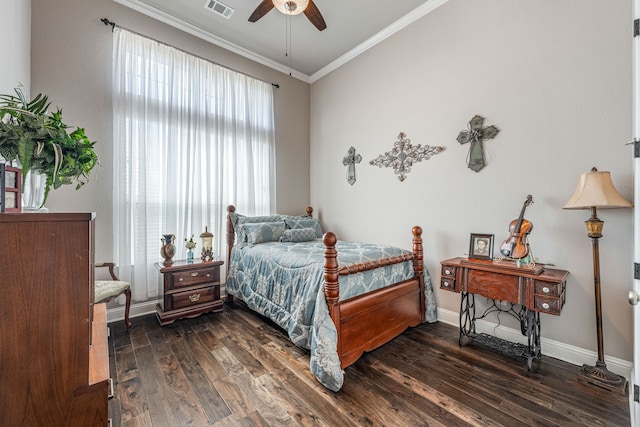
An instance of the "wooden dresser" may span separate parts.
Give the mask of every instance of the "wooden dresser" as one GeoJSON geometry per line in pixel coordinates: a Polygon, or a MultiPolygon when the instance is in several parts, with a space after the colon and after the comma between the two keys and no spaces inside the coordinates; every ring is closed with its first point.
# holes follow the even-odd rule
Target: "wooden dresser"
{"type": "Polygon", "coordinates": [[[106,426],[108,422],[108,359],[105,305],[93,306],[94,272],[94,213],[62,214],[37,213],[31,214],[0,214],[0,232],[3,248],[0,252],[0,289],[3,299],[0,309],[0,426],[106,426]]]}
{"type": "Polygon", "coordinates": [[[223,307],[220,290],[220,267],[224,262],[216,260],[205,262],[196,259],[194,263],[182,260],[167,266],[162,263],[155,264],[163,276],[163,294],[162,303],[156,305],[156,317],[162,326],[172,323],[177,319],[195,317],[207,312],[221,312],[223,307]]]}

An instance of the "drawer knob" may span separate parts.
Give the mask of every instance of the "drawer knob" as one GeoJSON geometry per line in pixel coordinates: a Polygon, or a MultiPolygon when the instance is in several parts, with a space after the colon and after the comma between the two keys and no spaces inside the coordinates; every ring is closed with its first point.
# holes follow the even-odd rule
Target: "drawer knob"
{"type": "Polygon", "coordinates": [[[542,307],[546,310],[547,310],[551,307],[550,306],[549,304],[545,302],[545,303],[542,304],[542,307]]]}
{"type": "Polygon", "coordinates": [[[178,278],[180,279],[177,281],[181,282],[185,279],[181,278],[178,278]]]}
{"type": "Polygon", "coordinates": [[[195,295],[191,295],[188,297],[191,302],[195,302],[199,301],[200,297],[200,294],[193,294],[195,295]]]}
{"type": "Polygon", "coordinates": [[[445,287],[449,287],[449,282],[447,281],[443,281],[443,286],[445,287]]]}
{"type": "Polygon", "coordinates": [[[545,293],[549,293],[550,291],[550,289],[549,288],[545,286],[545,287],[542,288],[542,291],[545,293]]]}
{"type": "Polygon", "coordinates": [[[445,270],[445,274],[450,275],[451,274],[451,270],[447,269],[445,270]]]}
{"type": "Polygon", "coordinates": [[[211,275],[212,274],[208,273],[207,272],[206,277],[211,277],[211,275]]]}
{"type": "Polygon", "coordinates": [[[197,277],[199,273],[200,272],[192,272],[191,275],[193,277],[197,277]]]}

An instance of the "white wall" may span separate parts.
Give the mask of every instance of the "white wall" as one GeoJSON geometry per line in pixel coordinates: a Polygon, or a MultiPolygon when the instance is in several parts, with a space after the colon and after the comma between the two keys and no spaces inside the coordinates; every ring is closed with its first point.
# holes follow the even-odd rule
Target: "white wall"
{"type": "MultiPolygon", "coordinates": [[[[334,230],[340,238],[388,243],[410,248],[411,226],[418,224],[424,229],[426,263],[435,285],[439,286],[441,260],[466,254],[468,250],[470,233],[494,233],[497,247],[508,235],[508,223],[517,217],[528,193],[534,201],[525,214],[535,227],[528,238],[535,257],[571,272],[567,285],[567,302],[560,316],[542,315],[542,337],[586,349],[596,350],[596,335],[591,244],[583,224],[590,212],[561,210],[575,189],[579,175],[594,166],[611,172],[615,185],[624,196],[632,200],[632,148],[624,144],[632,138],[631,2],[587,0],[516,2],[509,0],[451,1],[312,85],[311,102],[311,200],[327,230],[334,230]],[[392,170],[371,166],[367,162],[391,149],[401,130],[416,144],[445,145],[446,150],[429,160],[414,165],[405,182],[399,182],[392,170]],[[458,145],[456,137],[475,113],[485,117],[487,125],[495,124],[501,131],[496,138],[485,143],[488,166],[477,174],[466,167],[467,146],[458,145]],[[349,186],[342,160],[352,144],[364,158],[357,168],[357,183],[349,186]]],[[[607,355],[632,360],[632,315],[625,296],[632,285],[632,209],[598,212],[605,225],[600,243],[605,347],[607,355]]],[[[439,307],[458,312],[459,295],[437,290],[439,307]]],[[[516,327],[514,320],[500,316],[501,323],[516,327]]]]}
{"type": "MultiPolygon", "coordinates": [[[[101,164],[90,177],[90,182],[77,192],[73,186],[65,186],[50,193],[46,206],[53,212],[70,211],[96,211],[96,260],[101,261],[113,260],[112,229],[112,110],[111,83],[112,61],[112,32],[99,20],[105,17],[124,27],[177,47],[220,64],[280,85],[274,92],[277,154],[277,210],[286,213],[300,213],[309,203],[309,85],[289,76],[258,64],[133,11],[110,0],[32,0],[32,93],[48,93],[52,104],[62,107],[66,123],[84,127],[88,136],[97,141],[96,148],[101,164]]],[[[160,261],[160,236],[158,236],[158,261],[160,261]]]]}
{"type": "Polygon", "coordinates": [[[30,0],[0,0],[0,10],[2,10],[2,32],[3,36],[2,53],[2,59],[0,63],[0,94],[15,94],[14,89],[19,83],[23,86],[25,93],[29,93],[30,83],[30,56],[31,4],[30,0]]]}

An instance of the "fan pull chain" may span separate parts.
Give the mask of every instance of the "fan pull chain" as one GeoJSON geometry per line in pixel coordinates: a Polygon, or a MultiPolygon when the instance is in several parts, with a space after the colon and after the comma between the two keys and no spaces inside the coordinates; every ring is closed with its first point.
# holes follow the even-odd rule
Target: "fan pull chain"
{"type": "Polygon", "coordinates": [[[289,69],[289,75],[292,76],[292,64],[291,55],[292,57],[291,50],[292,46],[291,45],[292,34],[291,25],[291,16],[290,13],[287,17],[287,21],[288,29],[287,33],[288,39],[288,44],[287,51],[288,49],[289,69]]]}
{"type": "Polygon", "coordinates": [[[285,57],[288,57],[288,51],[289,33],[289,29],[287,19],[286,17],[285,22],[285,57]]]}

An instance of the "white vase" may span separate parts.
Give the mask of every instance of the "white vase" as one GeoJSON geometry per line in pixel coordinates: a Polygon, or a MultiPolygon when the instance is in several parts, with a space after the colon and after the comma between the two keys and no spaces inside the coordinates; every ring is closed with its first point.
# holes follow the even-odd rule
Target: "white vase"
{"type": "Polygon", "coordinates": [[[42,206],[44,199],[47,176],[42,173],[34,173],[33,171],[29,170],[24,178],[22,185],[22,212],[48,212],[48,209],[42,206]]]}

